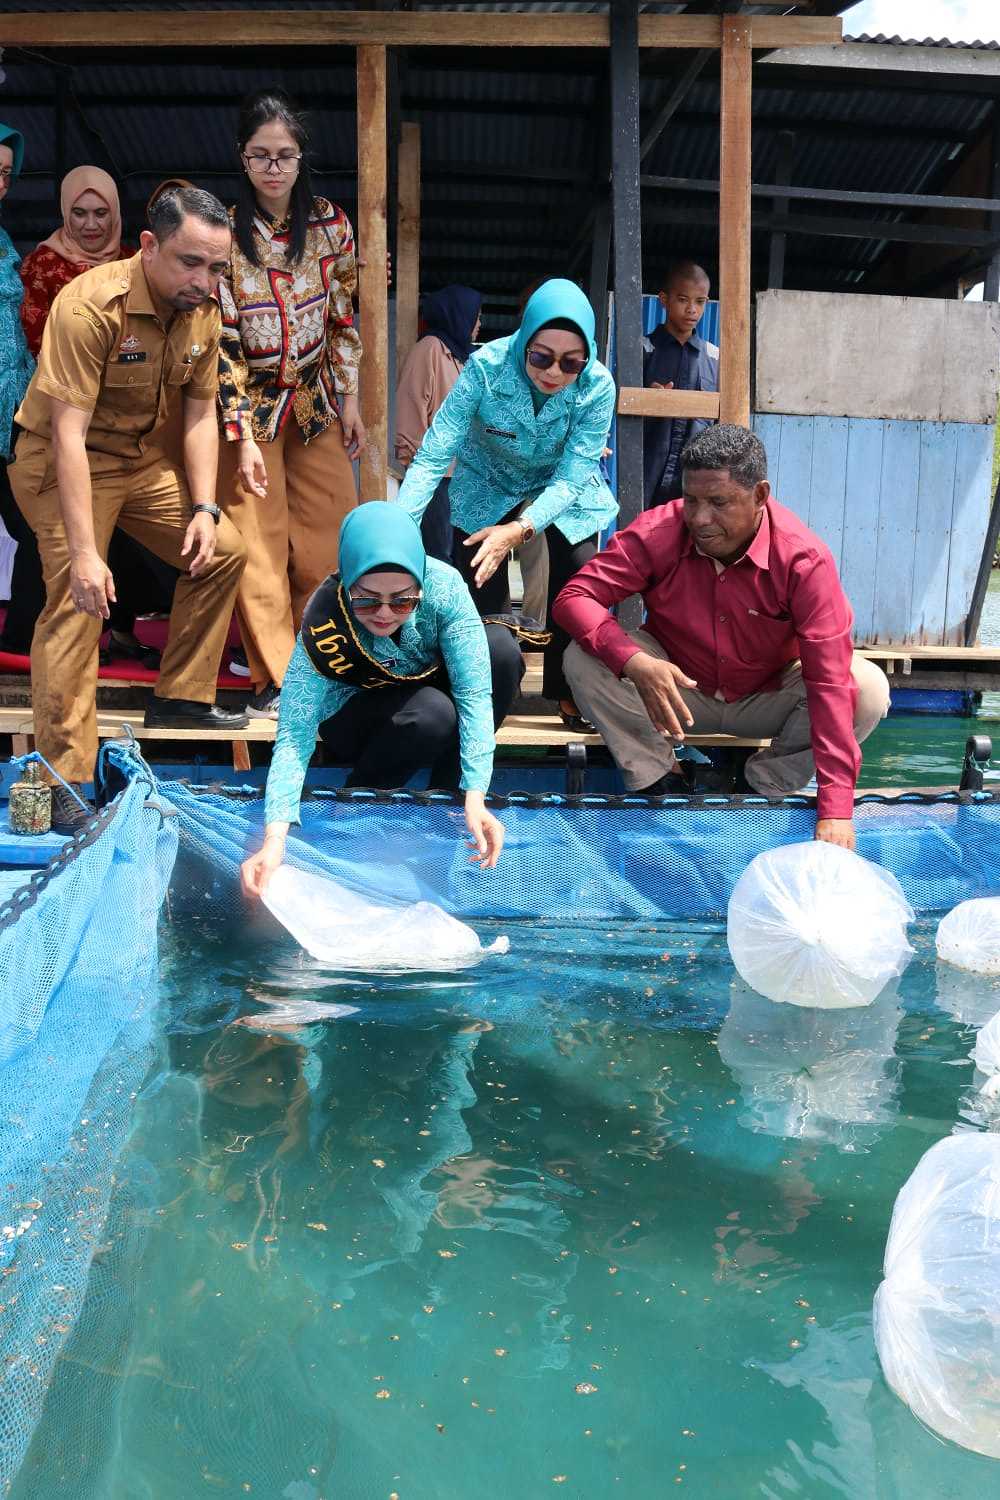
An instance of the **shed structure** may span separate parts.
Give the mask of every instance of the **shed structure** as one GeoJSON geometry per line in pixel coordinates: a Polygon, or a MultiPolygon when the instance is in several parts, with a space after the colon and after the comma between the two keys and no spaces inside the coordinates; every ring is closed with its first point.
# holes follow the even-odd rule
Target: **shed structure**
{"type": "MultiPolygon", "coordinates": [[[[610,4],[377,5],[368,10],[329,0],[270,6],[258,3],[82,4],[37,0],[29,13],[0,0],[4,114],[28,139],[26,171],[4,214],[16,242],[27,247],[51,231],[62,173],[82,159],[104,165],[122,184],[126,221],[135,233],[150,189],[164,176],[182,174],[231,199],[236,169],[235,115],[243,93],[278,81],[313,112],[318,185],[354,213],[363,260],[360,316],[366,352],[362,399],[373,442],[361,479],[365,496],[385,493],[392,370],[383,252],[395,253],[395,332],[404,349],[416,334],[417,292],[460,279],[484,290],[484,336],[508,331],[524,284],[544,274],[573,274],[588,288],[602,326],[613,290],[617,375],[621,386],[617,446],[623,521],[641,504],[641,413],[671,413],[751,420],[751,298],[760,290],[853,295],[815,304],[815,315],[855,318],[861,345],[869,322],[857,304],[868,296],[955,299],[964,283],[985,275],[990,298],[1000,288],[1000,49],[840,37],[848,1],[612,0],[610,4]],[[722,395],[641,391],[641,292],[654,290],[666,260],[690,254],[707,266],[721,296],[722,395]]],[[[872,607],[859,610],[859,632],[880,640],[949,642],[975,633],[976,578],[989,523],[988,422],[960,420],[976,437],[949,434],[931,413],[913,412],[921,434],[889,452],[935,464],[887,495],[877,541],[885,547],[898,522],[915,537],[945,536],[956,563],[940,610],[914,613],[918,573],[932,564],[895,552],[885,576],[911,566],[911,588],[885,611],[876,575],[872,607]],[[947,507],[937,480],[946,469],[952,481],[947,507]]],[[[871,468],[840,440],[883,416],[811,409],[800,394],[783,411],[757,401],[782,497],[822,530],[828,506],[813,502],[813,478],[842,463],[845,480],[837,541],[849,593],[857,592],[843,538],[852,533],[855,492],[847,476],[871,468]]],[[[762,333],[781,303],[759,305],[762,333]]],[[[824,383],[818,357],[811,387],[824,383]]]]}

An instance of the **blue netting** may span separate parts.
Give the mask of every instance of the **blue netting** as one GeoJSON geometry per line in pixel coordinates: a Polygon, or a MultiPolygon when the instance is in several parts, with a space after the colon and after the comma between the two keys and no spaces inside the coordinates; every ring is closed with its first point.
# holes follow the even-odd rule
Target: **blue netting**
{"type": "MultiPolygon", "coordinates": [[[[508,831],[503,857],[496,871],[482,872],[469,863],[461,806],[447,798],[316,794],[302,803],[302,828],[291,830],[287,859],[300,867],[327,874],[375,900],[407,902],[430,899],[462,918],[543,918],[549,921],[586,922],[651,918],[711,920],[723,915],[732,887],[751,859],[763,849],[813,837],[816,811],[803,800],[646,804],[634,799],[511,799],[497,810],[508,831]]],[[[991,796],[952,796],[938,800],[915,796],[867,801],[857,808],[858,851],[895,874],[918,913],[942,911],[969,897],[994,894],[1000,887],[1000,802],[991,796]]],[[[178,783],[167,783],[163,789],[180,814],[182,844],[209,863],[217,899],[234,903],[239,862],[261,845],[264,804],[261,795],[204,791],[178,783]]]]}
{"type": "Polygon", "coordinates": [[[134,1098],[153,1054],[152,1010],[156,994],[156,923],[177,848],[176,818],[155,795],[155,784],[139,759],[123,751],[120,764],[129,782],[119,797],[69,851],[0,910],[0,1180],[4,1197],[0,1218],[0,1365],[4,1372],[4,1398],[0,1416],[0,1483],[7,1494],[29,1445],[51,1379],[82,1304],[94,1256],[103,1250],[116,1161],[126,1136],[134,1098]]]}

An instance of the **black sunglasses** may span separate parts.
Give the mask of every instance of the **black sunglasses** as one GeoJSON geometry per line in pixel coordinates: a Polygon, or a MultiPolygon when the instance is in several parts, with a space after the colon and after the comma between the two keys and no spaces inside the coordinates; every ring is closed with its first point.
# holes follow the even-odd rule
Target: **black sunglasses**
{"type": "Polygon", "coordinates": [[[558,364],[560,370],[567,375],[578,375],[583,371],[588,362],[586,356],[570,354],[565,354],[560,357],[550,351],[533,348],[529,348],[527,352],[527,361],[534,368],[540,370],[548,370],[554,364],[558,364]]]}

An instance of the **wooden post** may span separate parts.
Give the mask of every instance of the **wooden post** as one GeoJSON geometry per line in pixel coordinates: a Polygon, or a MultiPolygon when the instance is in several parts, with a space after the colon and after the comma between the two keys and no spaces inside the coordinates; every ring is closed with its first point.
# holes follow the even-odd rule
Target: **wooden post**
{"type": "Polygon", "coordinates": [[[396,290],[396,360],[397,380],[407,357],[417,340],[420,272],[420,211],[421,205],[420,162],[421,144],[419,123],[403,123],[399,156],[399,185],[395,276],[396,290]]]}
{"type": "MultiPolygon", "coordinates": [[[[632,387],[642,386],[641,215],[639,177],[639,95],[638,0],[613,0],[610,10],[611,160],[614,249],[615,344],[618,385],[632,387]]],[[[620,527],[636,518],[643,508],[643,429],[641,417],[618,416],[616,449],[620,527]]]]}
{"type": "Polygon", "coordinates": [[[722,20],[719,231],[720,245],[720,373],[721,422],[750,426],[751,174],[751,23],[749,17],[727,16],[722,20]]]}
{"type": "Polygon", "coordinates": [[[364,350],[360,376],[362,413],[369,437],[361,462],[361,501],[386,497],[388,458],[388,306],[386,272],[387,234],[387,126],[386,47],[367,44],[357,47],[358,242],[360,253],[366,264],[359,272],[360,331],[364,350]]]}

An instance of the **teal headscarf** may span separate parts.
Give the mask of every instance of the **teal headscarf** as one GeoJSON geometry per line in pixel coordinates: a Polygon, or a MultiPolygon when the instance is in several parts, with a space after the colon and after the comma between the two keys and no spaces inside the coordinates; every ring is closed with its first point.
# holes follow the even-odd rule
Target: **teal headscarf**
{"type": "Polygon", "coordinates": [[[399,506],[385,501],[369,501],[359,505],[348,513],[341,526],[339,540],[339,571],[344,588],[348,589],[367,573],[388,568],[398,568],[413,575],[420,584],[424,580],[426,555],[419,527],[411,515],[399,506]]]}
{"type": "Polygon", "coordinates": [[[0,145],[6,144],[12,151],[13,155],[12,168],[12,179],[16,179],[20,174],[23,163],[24,153],[24,143],[22,134],[13,127],[0,123],[0,145]]]}
{"type": "Polygon", "coordinates": [[[580,378],[585,377],[596,357],[595,320],[593,310],[586,296],[576,284],[566,279],[556,278],[544,282],[530,297],[525,307],[521,323],[514,338],[513,349],[520,370],[524,375],[527,345],[540,328],[556,320],[570,321],[578,328],[588,351],[588,362],[580,378]]]}

